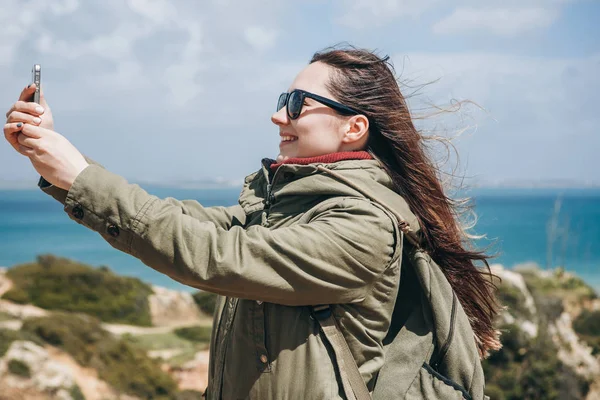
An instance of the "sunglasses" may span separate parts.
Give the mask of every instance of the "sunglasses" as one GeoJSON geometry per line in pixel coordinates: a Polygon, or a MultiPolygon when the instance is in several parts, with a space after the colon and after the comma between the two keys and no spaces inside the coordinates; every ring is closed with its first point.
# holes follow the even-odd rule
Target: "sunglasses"
{"type": "Polygon", "coordinates": [[[277,111],[278,111],[287,106],[287,114],[291,120],[297,119],[300,115],[302,108],[304,104],[305,98],[310,98],[335,110],[342,115],[356,115],[361,113],[354,109],[337,102],[315,94],[300,89],[296,89],[288,93],[285,92],[280,95],[277,104],[277,111]]]}

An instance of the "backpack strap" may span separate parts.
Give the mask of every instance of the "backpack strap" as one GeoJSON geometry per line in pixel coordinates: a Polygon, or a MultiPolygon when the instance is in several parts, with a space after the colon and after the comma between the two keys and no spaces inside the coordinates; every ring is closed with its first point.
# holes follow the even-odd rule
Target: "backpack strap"
{"type": "Polygon", "coordinates": [[[356,362],[340,329],[332,314],[330,305],[312,306],[313,315],[320,325],[321,330],[334,351],[344,391],[348,400],[370,400],[371,396],[358,369],[356,362]]]}

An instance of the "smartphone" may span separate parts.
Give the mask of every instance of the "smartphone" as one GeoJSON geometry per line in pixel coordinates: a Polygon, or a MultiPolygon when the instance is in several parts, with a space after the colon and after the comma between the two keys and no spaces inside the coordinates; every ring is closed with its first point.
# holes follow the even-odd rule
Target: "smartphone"
{"type": "Polygon", "coordinates": [[[33,95],[32,100],[34,102],[39,104],[40,102],[40,94],[41,72],[41,65],[39,64],[34,64],[32,70],[32,82],[36,84],[36,89],[33,95]]]}

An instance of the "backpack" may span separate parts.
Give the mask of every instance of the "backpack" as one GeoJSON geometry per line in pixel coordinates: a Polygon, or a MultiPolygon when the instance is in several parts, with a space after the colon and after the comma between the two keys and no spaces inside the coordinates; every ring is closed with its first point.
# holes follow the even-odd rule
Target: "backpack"
{"type": "MultiPolygon", "coordinates": [[[[479,400],[489,399],[484,393],[484,375],[474,334],[467,316],[450,284],[439,266],[420,246],[415,227],[417,219],[407,206],[399,213],[351,183],[346,182],[381,208],[397,222],[404,238],[400,285],[388,333],[383,342],[385,361],[375,380],[374,389],[370,393],[361,376],[355,361],[329,305],[312,306],[312,313],[320,325],[320,331],[333,350],[336,366],[341,378],[344,392],[348,400],[429,399],[456,399],[479,400]]],[[[343,180],[339,175],[327,170],[329,174],[343,180]]]]}

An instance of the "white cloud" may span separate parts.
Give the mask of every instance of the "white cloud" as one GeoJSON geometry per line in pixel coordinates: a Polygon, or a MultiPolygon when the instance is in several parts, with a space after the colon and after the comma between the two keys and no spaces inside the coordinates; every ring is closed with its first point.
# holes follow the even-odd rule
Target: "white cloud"
{"type": "Polygon", "coordinates": [[[79,0],[65,0],[61,1],[54,1],[49,4],[51,12],[55,15],[58,16],[71,13],[77,10],[80,5],[79,0]]]}
{"type": "MultiPolygon", "coordinates": [[[[181,179],[209,175],[218,162],[223,176],[236,177],[257,166],[255,158],[278,151],[270,118],[277,95],[287,87],[315,50],[348,33],[348,29],[333,26],[330,35],[317,30],[306,32],[299,48],[287,46],[288,39],[297,39],[285,24],[292,18],[288,3],[265,0],[195,2],[191,0],[108,0],[104,2],[57,2],[2,0],[0,4],[0,88],[0,104],[10,104],[29,77],[30,62],[40,60],[45,69],[44,84],[60,131],[104,164],[130,176],[151,176],[158,179],[181,174],[181,179]],[[47,4],[60,4],[57,16],[47,4]],[[225,155],[236,162],[220,163],[225,155]]],[[[578,58],[528,58],[508,54],[458,53],[442,54],[411,53],[406,68],[400,68],[403,59],[396,57],[396,68],[418,84],[442,78],[410,103],[431,98],[435,104],[445,104],[450,98],[471,99],[486,108],[486,113],[472,110],[463,123],[478,125],[481,131],[464,139],[471,150],[470,164],[476,171],[496,176],[518,170],[548,176],[585,174],[591,167],[577,164],[585,162],[600,169],[590,149],[600,146],[593,129],[600,124],[592,105],[598,103],[594,97],[600,88],[596,71],[600,69],[598,56],[578,58]],[[563,168],[543,163],[552,158],[563,162],[563,168]],[[565,160],[564,149],[567,155],[579,154],[576,160],[565,160]]],[[[345,17],[353,28],[366,21],[391,21],[396,18],[418,18],[431,23],[429,11],[442,0],[407,1],[345,1],[349,15],[335,10],[324,18],[345,17]]],[[[489,8],[558,10],[562,0],[522,0],[486,3],[489,8]]],[[[14,160],[6,147],[0,146],[0,171],[10,171],[14,160]]],[[[482,6],[473,0],[459,0],[458,7],[478,13],[482,6]]],[[[383,28],[373,27],[373,35],[395,37],[396,25],[383,28]]],[[[298,8],[299,25],[313,22],[304,10],[298,8]]],[[[405,41],[385,49],[386,54],[402,51],[405,41]]],[[[470,29],[491,30],[493,19],[484,27],[470,29]]],[[[424,45],[416,38],[413,49],[424,45]]]]}
{"type": "Polygon", "coordinates": [[[177,17],[177,10],[170,2],[163,0],[128,0],[127,2],[129,7],[138,14],[143,16],[148,19],[157,24],[163,24],[176,21],[177,17]]]}
{"type": "Polygon", "coordinates": [[[417,18],[437,4],[444,2],[441,0],[337,0],[338,9],[342,11],[341,15],[335,21],[342,25],[357,29],[367,28],[369,27],[383,25],[397,18],[402,17],[417,18]]]}
{"type": "MultiPolygon", "coordinates": [[[[186,103],[191,105],[206,85],[218,83],[212,76],[225,74],[223,67],[230,58],[235,62],[256,57],[256,52],[264,52],[276,46],[278,31],[275,22],[268,27],[262,23],[266,19],[277,21],[276,15],[283,9],[278,2],[258,0],[215,2],[203,5],[192,1],[142,0],[108,1],[100,5],[69,0],[47,3],[35,0],[22,7],[19,0],[11,0],[0,5],[0,23],[6,23],[0,29],[0,67],[15,63],[15,51],[25,43],[31,42],[46,66],[72,70],[69,83],[73,87],[82,85],[97,93],[125,93],[140,89],[140,85],[152,81],[154,90],[166,91],[159,101],[170,107],[180,107],[186,103]],[[17,21],[4,20],[7,15],[18,15],[17,21]],[[66,20],[66,14],[73,14],[66,20]]],[[[80,105],[73,103],[71,107],[79,109],[80,105]]],[[[63,91],[69,91],[63,84],[63,91]]]]}
{"type": "Polygon", "coordinates": [[[188,39],[180,55],[179,61],[174,62],[166,68],[165,72],[166,86],[170,92],[170,103],[175,106],[180,107],[188,103],[201,93],[203,89],[200,77],[200,72],[207,69],[207,64],[203,62],[201,58],[202,46],[202,32],[200,24],[191,24],[187,26],[188,39]]]}
{"type": "Polygon", "coordinates": [[[472,128],[465,137],[458,139],[462,145],[462,154],[469,154],[468,167],[482,176],[500,176],[505,179],[570,178],[592,179],[594,171],[600,169],[600,165],[594,149],[600,148],[600,138],[596,133],[600,120],[595,110],[596,94],[600,89],[600,76],[596,73],[600,66],[600,54],[578,58],[545,58],[486,53],[446,54],[414,53],[408,57],[397,55],[394,59],[394,65],[404,65],[403,81],[410,81],[412,85],[432,82],[410,101],[411,108],[421,110],[429,104],[446,105],[452,100],[470,100],[485,108],[468,107],[455,115],[449,114],[418,123],[427,129],[448,129],[451,135],[468,126],[472,128]]]}
{"type": "MultiPolygon", "coordinates": [[[[435,33],[454,33],[475,30],[482,32],[489,32],[499,35],[510,36],[524,31],[548,27],[559,18],[561,10],[564,5],[579,0],[490,0],[483,2],[479,0],[459,0],[451,3],[454,9],[450,14],[432,25],[435,33]]],[[[366,29],[386,25],[402,19],[422,20],[426,21],[431,14],[426,14],[448,3],[441,0],[337,0],[335,3],[341,15],[334,20],[339,24],[356,29],[366,29]]]]}
{"type": "Polygon", "coordinates": [[[68,12],[72,7],[67,6],[62,8],[59,6],[67,4],[65,2],[52,4],[48,2],[37,0],[24,3],[18,0],[4,0],[0,4],[0,67],[11,65],[14,61],[16,55],[16,51],[35,29],[42,18],[49,8],[54,11],[53,15],[59,15],[64,12],[68,12]]]}
{"type": "Polygon", "coordinates": [[[515,8],[511,9],[505,8],[485,9],[463,8],[458,8],[452,14],[433,25],[433,31],[439,34],[458,33],[476,31],[490,32],[497,35],[506,36],[515,36],[524,32],[548,27],[558,19],[559,13],[557,9],[531,8],[515,8]]]}
{"type": "Polygon", "coordinates": [[[250,26],[245,29],[244,34],[245,40],[252,46],[256,49],[260,51],[268,50],[274,46],[277,38],[277,33],[275,30],[271,29],[261,26],[250,26]]]}

